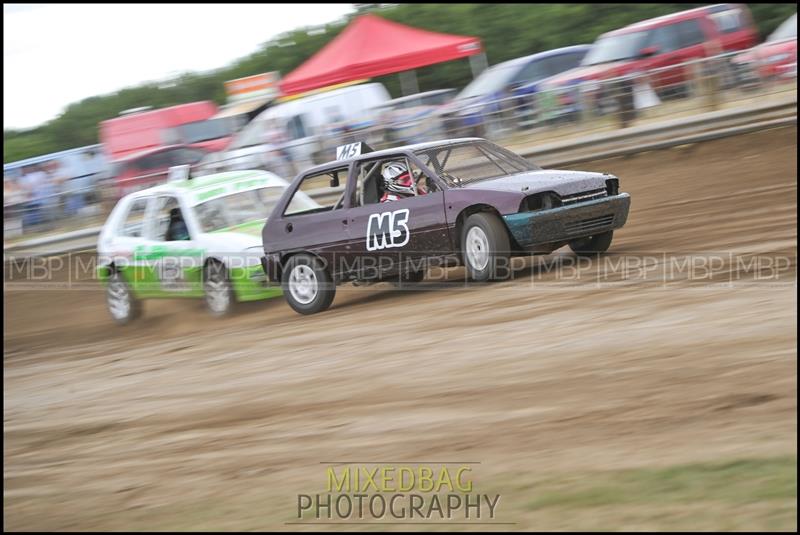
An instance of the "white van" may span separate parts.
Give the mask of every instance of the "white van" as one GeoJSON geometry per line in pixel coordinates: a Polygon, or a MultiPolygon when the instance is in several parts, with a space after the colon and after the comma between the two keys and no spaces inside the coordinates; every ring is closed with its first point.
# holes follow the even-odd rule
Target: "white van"
{"type": "Polygon", "coordinates": [[[323,162],[315,161],[315,157],[325,149],[336,147],[325,138],[338,126],[345,125],[351,129],[373,126],[375,118],[374,108],[390,100],[390,95],[382,83],[367,83],[328,91],[293,100],[270,107],[253,119],[233,140],[226,150],[206,157],[199,165],[205,170],[236,170],[268,167],[272,171],[282,175],[292,175],[305,166],[323,162]],[[286,169],[277,168],[270,157],[270,144],[278,144],[270,139],[276,129],[282,138],[279,146],[290,155],[293,164],[286,169]]]}

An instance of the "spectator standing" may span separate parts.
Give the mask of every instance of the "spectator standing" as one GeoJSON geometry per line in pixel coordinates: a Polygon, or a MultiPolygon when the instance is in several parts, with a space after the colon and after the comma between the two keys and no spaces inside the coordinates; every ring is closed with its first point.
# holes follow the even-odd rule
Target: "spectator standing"
{"type": "Polygon", "coordinates": [[[94,203],[99,202],[99,193],[98,188],[101,181],[104,177],[105,171],[105,163],[100,153],[89,150],[84,154],[84,164],[87,173],[86,188],[84,191],[84,201],[87,203],[94,203]]]}
{"type": "Polygon", "coordinates": [[[43,169],[47,176],[47,182],[52,190],[52,195],[45,199],[45,212],[51,219],[55,219],[56,217],[66,215],[68,211],[69,191],[68,177],[66,176],[64,167],[56,160],[43,165],[43,169]]]}
{"type": "Polygon", "coordinates": [[[26,199],[25,193],[19,185],[14,177],[10,175],[4,175],[4,194],[3,198],[4,212],[4,236],[19,235],[22,231],[22,217],[24,214],[23,210],[26,199]]]}
{"type": "Polygon", "coordinates": [[[58,172],[59,164],[54,161],[40,165],[40,171],[43,175],[42,184],[39,189],[41,192],[41,203],[43,220],[48,223],[55,221],[61,214],[63,207],[62,201],[64,197],[62,194],[62,186],[63,180],[58,172]]]}
{"type": "Polygon", "coordinates": [[[65,177],[69,192],[67,200],[68,211],[70,215],[76,215],[82,212],[87,202],[87,196],[91,187],[91,178],[92,174],[91,167],[91,163],[85,156],[81,156],[82,161],[77,165],[72,164],[72,172],[67,174],[65,177]]]}
{"type": "Polygon", "coordinates": [[[17,183],[13,176],[5,174],[4,177],[4,192],[3,201],[4,207],[19,204],[25,201],[25,196],[23,191],[17,183]]]}
{"type": "Polygon", "coordinates": [[[46,192],[46,185],[47,177],[41,170],[38,165],[33,165],[25,168],[20,184],[25,196],[26,200],[24,208],[23,225],[26,227],[38,224],[42,222],[42,207],[43,191],[46,192]]]}

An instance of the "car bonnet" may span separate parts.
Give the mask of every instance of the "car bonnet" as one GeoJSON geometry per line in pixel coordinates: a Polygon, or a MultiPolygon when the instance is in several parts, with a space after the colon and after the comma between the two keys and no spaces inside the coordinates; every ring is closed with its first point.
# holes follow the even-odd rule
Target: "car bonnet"
{"type": "Polygon", "coordinates": [[[545,191],[554,191],[560,195],[568,195],[606,187],[605,180],[611,176],[600,173],[578,171],[556,170],[539,170],[474,182],[463,186],[464,189],[502,191],[530,194],[545,191]]]}

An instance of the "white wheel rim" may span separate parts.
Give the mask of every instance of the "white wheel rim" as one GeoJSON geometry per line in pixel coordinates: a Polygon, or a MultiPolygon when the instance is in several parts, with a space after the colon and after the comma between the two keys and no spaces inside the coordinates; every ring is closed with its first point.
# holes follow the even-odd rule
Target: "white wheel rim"
{"type": "Polygon", "coordinates": [[[109,310],[112,316],[118,320],[124,320],[129,316],[131,308],[131,297],[128,289],[124,282],[117,280],[113,280],[109,282],[107,294],[107,301],[109,310]]]}
{"type": "Polygon", "coordinates": [[[489,261],[489,248],[488,239],[482,229],[478,227],[472,227],[469,231],[466,238],[466,247],[467,259],[472,267],[480,271],[486,268],[489,261]]]}
{"type": "Polygon", "coordinates": [[[306,265],[298,265],[292,271],[289,278],[289,291],[294,300],[305,305],[311,303],[315,298],[318,292],[318,283],[316,275],[313,269],[306,265]]]}
{"type": "Polygon", "coordinates": [[[229,307],[230,301],[230,294],[227,280],[219,278],[219,275],[215,273],[208,278],[205,283],[205,294],[208,306],[213,312],[224,312],[229,307]]]}

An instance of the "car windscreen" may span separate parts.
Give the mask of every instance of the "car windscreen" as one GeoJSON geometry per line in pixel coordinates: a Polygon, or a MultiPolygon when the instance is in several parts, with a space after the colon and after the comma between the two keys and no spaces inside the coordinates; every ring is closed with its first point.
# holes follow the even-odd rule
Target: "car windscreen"
{"type": "Polygon", "coordinates": [[[384,106],[384,109],[399,110],[408,109],[420,106],[439,106],[445,104],[453,95],[453,91],[442,91],[440,92],[425,94],[421,94],[415,98],[407,98],[403,101],[391,103],[391,101],[388,106],[384,106]]]}
{"type": "MultiPolygon", "coordinates": [[[[227,231],[236,231],[235,227],[245,224],[265,220],[271,213],[275,205],[286,190],[286,186],[272,186],[244,191],[214,198],[199,204],[195,208],[198,220],[204,232],[227,231]]],[[[306,204],[309,208],[319,206],[314,201],[303,194],[299,201],[306,204]]]]}
{"type": "Polygon", "coordinates": [[[181,137],[182,143],[190,144],[217,139],[232,135],[233,123],[229,118],[217,118],[189,123],[178,126],[177,129],[181,137]]]}
{"type": "Polygon", "coordinates": [[[493,93],[501,90],[514,75],[519,67],[515,65],[504,65],[502,64],[491,67],[485,71],[463,89],[456,98],[455,100],[460,100],[493,93]]]}
{"type": "Polygon", "coordinates": [[[516,154],[490,142],[484,141],[477,141],[447,145],[419,150],[415,153],[428,167],[432,169],[450,185],[455,187],[483,180],[491,179],[540,169],[539,167],[516,154]]]}
{"type": "Polygon", "coordinates": [[[797,38],[797,18],[796,14],[783,22],[768,38],[767,41],[769,42],[793,38],[797,38]]]}
{"type": "Polygon", "coordinates": [[[594,44],[584,59],[581,65],[593,65],[634,58],[645,45],[649,31],[638,31],[601,38],[594,44]]]}
{"type": "Polygon", "coordinates": [[[229,145],[228,149],[231,150],[249,147],[259,145],[265,142],[265,134],[267,122],[265,120],[256,118],[240,131],[229,145]]]}
{"type": "Polygon", "coordinates": [[[420,99],[418,101],[420,105],[431,106],[437,106],[445,104],[449,100],[453,97],[454,90],[447,90],[449,91],[444,91],[434,94],[425,95],[420,99]]]}

